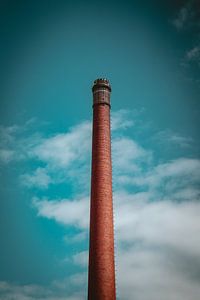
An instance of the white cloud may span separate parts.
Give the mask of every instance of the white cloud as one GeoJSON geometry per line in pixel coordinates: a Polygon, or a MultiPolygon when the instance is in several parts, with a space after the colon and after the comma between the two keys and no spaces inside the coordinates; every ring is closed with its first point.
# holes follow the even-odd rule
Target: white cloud
{"type": "Polygon", "coordinates": [[[57,184],[67,180],[71,183],[74,179],[79,181],[79,187],[87,185],[88,181],[90,167],[87,162],[89,162],[91,145],[91,122],[83,122],[76,126],[74,126],[66,132],[62,133],[58,133],[46,138],[36,131],[31,131],[29,126],[36,125],[34,119],[26,122],[24,126],[0,127],[0,137],[1,141],[0,150],[0,162],[5,163],[16,162],[20,160],[33,161],[37,168],[30,173],[25,173],[20,176],[21,183],[30,188],[34,187],[43,188],[43,189],[48,188],[49,184],[57,184]],[[39,167],[40,164],[45,167],[39,167]]]}
{"type": "MultiPolygon", "coordinates": [[[[199,220],[200,210],[199,198],[200,192],[199,186],[200,176],[200,160],[198,159],[184,157],[165,162],[161,162],[153,166],[153,152],[145,149],[134,140],[128,137],[121,131],[120,137],[114,136],[112,141],[114,181],[115,231],[116,236],[117,272],[117,282],[119,298],[126,300],[172,300],[198,300],[200,291],[199,285],[200,263],[200,240],[199,236],[200,226],[199,220]]],[[[88,152],[91,146],[91,125],[88,121],[72,128],[67,133],[57,134],[52,137],[37,140],[28,146],[29,157],[36,158],[45,164],[45,169],[40,168],[32,174],[24,174],[22,178],[31,185],[47,187],[54,169],[56,176],[67,176],[75,181],[77,186],[84,180],[88,182],[89,175],[86,167],[89,163],[89,157],[88,152]],[[38,178],[43,177],[43,182],[38,178]]],[[[89,203],[88,188],[84,186],[83,198],[75,195],[74,199],[63,199],[33,198],[33,205],[38,212],[38,216],[48,218],[66,226],[73,226],[81,232],[70,241],[75,242],[84,239],[88,231],[89,211],[89,203]]],[[[27,295],[25,288],[14,288],[16,295],[15,299],[63,299],[63,295],[67,293],[65,289],[67,284],[73,286],[78,285],[77,294],[69,295],[68,299],[83,299],[87,291],[82,287],[87,284],[85,273],[71,276],[62,281],[55,281],[53,285],[57,291],[41,291],[42,296],[37,297],[27,295]]],[[[78,266],[86,269],[88,253],[84,251],[73,255],[70,259],[78,266]]],[[[128,122],[124,128],[123,122],[124,112],[114,118],[114,130],[123,129],[133,125],[128,122]]],[[[0,299],[12,299],[14,293],[8,283],[1,284],[0,289],[4,290],[4,295],[12,295],[0,299]]],[[[176,136],[174,142],[180,143],[187,142],[183,137],[176,136]]],[[[69,243],[70,237],[66,235],[64,239],[69,243]]]]}
{"type": "Polygon", "coordinates": [[[74,200],[72,201],[67,199],[55,200],[48,200],[46,199],[40,200],[34,197],[33,202],[34,207],[38,209],[38,215],[41,216],[51,219],[53,219],[59,223],[63,224],[64,225],[73,225],[77,227],[83,228],[87,228],[88,224],[89,216],[89,198],[83,198],[78,200],[74,200]]]}
{"type": "Polygon", "coordinates": [[[49,289],[45,289],[44,287],[37,285],[29,284],[31,285],[19,285],[12,283],[6,282],[2,282],[1,280],[0,285],[0,299],[5,300],[12,300],[10,299],[18,300],[24,300],[43,299],[51,299],[51,293],[49,289]]]}
{"type": "MultiPolygon", "coordinates": [[[[199,216],[200,212],[200,191],[199,187],[200,175],[200,160],[182,158],[166,163],[160,164],[149,171],[141,177],[135,177],[134,181],[142,187],[146,184],[146,188],[144,192],[130,193],[124,191],[122,185],[122,192],[118,191],[114,194],[115,212],[115,224],[117,267],[117,282],[119,298],[142,300],[164,300],[171,299],[185,300],[189,299],[194,300],[198,299],[200,291],[199,283],[200,279],[200,238],[198,233],[200,230],[199,216]]],[[[129,173],[128,179],[131,183],[131,177],[129,173]]]]}
{"type": "Polygon", "coordinates": [[[181,7],[176,16],[171,22],[175,27],[178,31],[185,30],[193,28],[198,28],[199,26],[199,19],[200,13],[199,0],[187,0],[184,5],[181,7]]]}
{"type": "MultiPolygon", "coordinates": [[[[62,290],[66,290],[66,288],[71,286],[76,288],[83,287],[83,285],[86,289],[87,285],[87,272],[83,272],[79,273],[74,273],[74,274],[67,277],[61,280],[54,280],[52,283],[53,286],[57,287],[57,288],[62,290]]],[[[82,300],[84,298],[83,296],[82,300]]]]}
{"type": "Polygon", "coordinates": [[[0,161],[4,163],[7,163],[13,160],[14,155],[14,151],[9,149],[0,149],[0,161]]]}
{"type": "Polygon", "coordinates": [[[12,142],[14,138],[14,136],[20,129],[21,128],[17,125],[12,125],[14,126],[7,126],[9,127],[1,126],[0,127],[0,132],[1,142],[5,142],[9,143],[7,142],[12,142]]]}
{"type": "MultiPolygon", "coordinates": [[[[197,73],[200,66],[200,52],[199,37],[200,21],[199,23],[200,17],[200,11],[199,0],[188,0],[184,5],[179,11],[175,19],[170,22],[176,27],[176,28],[179,32],[181,31],[185,31],[190,34],[191,34],[197,37],[196,38],[197,44],[187,51],[181,61],[180,65],[185,68],[186,68],[187,72],[187,77],[185,74],[185,79],[189,81],[189,82],[193,82],[199,84],[199,79],[198,79],[191,75],[188,74],[191,73],[197,73]]],[[[193,40],[195,40],[194,37],[193,40]]]]}
{"type": "Polygon", "coordinates": [[[183,28],[190,17],[190,11],[188,6],[183,6],[185,7],[182,7],[178,13],[177,17],[172,21],[172,23],[176,28],[178,30],[184,29],[183,28]]]}
{"type": "MultiPolygon", "coordinates": [[[[78,182],[80,190],[88,191],[89,188],[90,166],[89,162],[91,154],[91,122],[86,121],[70,128],[67,132],[54,134],[55,135],[45,138],[38,133],[31,134],[27,137],[27,131],[26,127],[30,126],[36,120],[31,120],[25,124],[23,129],[18,126],[2,128],[2,136],[4,136],[4,143],[5,149],[0,150],[0,158],[5,161],[10,162],[11,160],[16,161],[20,159],[34,160],[37,159],[38,163],[42,163],[44,166],[43,168],[39,167],[30,173],[23,174],[20,178],[22,183],[29,188],[36,187],[45,189],[48,188],[49,184],[57,184],[65,181],[69,183],[78,182]],[[22,132],[26,132],[23,136],[22,132]]],[[[121,164],[121,169],[125,167],[123,164],[127,163],[127,168],[129,167],[127,162],[122,159],[124,155],[129,156],[130,161],[143,156],[145,151],[135,142],[128,138],[122,138],[121,139],[113,138],[113,153],[119,157],[121,156],[121,160],[117,165],[121,164]],[[123,146],[127,146],[126,151],[122,149],[123,146]]],[[[118,130],[125,129],[133,125],[133,122],[130,118],[130,112],[126,110],[120,110],[113,113],[112,118],[112,129],[115,133],[118,130]]],[[[133,162],[131,167],[134,167],[133,162]]]]}
{"type": "Polygon", "coordinates": [[[145,246],[153,247],[174,248],[174,250],[193,256],[200,256],[200,238],[197,237],[200,229],[200,223],[198,217],[200,210],[200,203],[196,200],[177,202],[168,200],[166,201],[149,201],[149,193],[141,192],[134,195],[122,193],[116,195],[115,198],[116,203],[115,224],[118,240],[121,242],[125,241],[132,243],[137,242],[145,246]],[[130,234],[129,228],[131,228],[131,232],[130,234]]]}
{"type": "Polygon", "coordinates": [[[15,139],[14,137],[19,128],[15,125],[7,127],[1,126],[0,127],[0,162],[3,163],[7,163],[11,162],[14,158],[15,156],[15,152],[12,146],[13,146],[14,141],[15,139]]]}
{"type": "Polygon", "coordinates": [[[50,165],[61,168],[65,168],[78,160],[79,162],[85,160],[85,153],[89,152],[90,148],[91,132],[91,122],[84,122],[79,125],[72,128],[68,133],[58,134],[52,137],[43,140],[42,143],[33,148],[31,152],[32,155],[37,157],[40,160],[50,165]]]}
{"type": "Polygon", "coordinates": [[[200,66],[200,47],[198,42],[198,45],[197,45],[190,49],[185,52],[185,55],[182,60],[181,65],[184,68],[186,68],[187,74],[191,73],[193,76],[191,75],[187,75],[186,80],[189,80],[187,81],[195,83],[199,85],[200,79],[194,76],[195,73],[197,73],[198,74],[200,66]]]}
{"type": "Polygon", "coordinates": [[[47,170],[44,168],[38,168],[32,173],[34,174],[24,174],[20,176],[21,183],[25,186],[29,187],[33,187],[35,186],[43,189],[48,188],[49,184],[51,183],[51,179],[49,175],[47,174],[47,170]]]}
{"type": "Polygon", "coordinates": [[[83,251],[78,253],[74,255],[73,254],[73,259],[74,263],[80,266],[87,267],[88,265],[88,251],[83,251]]]}
{"type": "Polygon", "coordinates": [[[128,183],[140,186],[147,186],[150,190],[153,188],[159,189],[159,186],[163,188],[167,197],[170,191],[179,190],[179,191],[184,188],[193,186],[193,184],[197,184],[199,182],[200,174],[200,160],[196,159],[180,158],[166,163],[162,163],[154,167],[146,172],[141,176],[126,177],[124,180],[128,183]]]}
{"type": "Polygon", "coordinates": [[[200,46],[198,45],[196,45],[196,46],[187,51],[185,56],[185,60],[184,62],[186,66],[190,66],[189,65],[200,67],[200,46]]]}
{"type": "Polygon", "coordinates": [[[0,162],[3,163],[17,162],[23,160],[29,159],[29,153],[30,149],[34,147],[41,142],[41,138],[40,134],[36,133],[29,133],[30,126],[34,122],[30,120],[30,122],[28,121],[22,126],[15,125],[6,127],[4,126],[0,126],[0,162]],[[29,132],[28,135],[27,136],[27,132],[29,132]]]}
{"type": "Polygon", "coordinates": [[[112,144],[112,151],[113,173],[113,182],[114,188],[121,188],[125,184],[132,182],[133,176],[137,177],[141,174],[142,170],[141,166],[142,164],[149,165],[151,161],[152,157],[152,153],[146,150],[142,147],[138,145],[135,141],[130,138],[126,137],[117,138],[113,139],[112,144]]]}
{"type": "MultiPolygon", "coordinates": [[[[199,200],[200,192],[199,186],[200,176],[200,160],[189,158],[179,158],[152,166],[152,152],[143,148],[132,139],[123,135],[119,138],[114,137],[112,142],[114,171],[115,189],[114,197],[115,215],[116,257],[118,294],[121,299],[151,300],[165,300],[169,299],[176,300],[197,300],[200,290],[198,282],[200,271],[200,240],[199,236],[200,226],[199,220],[200,208],[199,200]],[[141,191],[135,192],[127,192],[127,184],[138,187],[141,191]]],[[[57,200],[38,199],[33,202],[38,211],[38,215],[52,219],[64,225],[76,226],[84,236],[88,230],[89,210],[89,197],[71,200],[67,199],[57,200]]],[[[78,266],[87,269],[88,251],[73,254],[72,261],[78,266]]]]}
{"type": "MultiPolygon", "coordinates": [[[[39,188],[44,187],[48,187],[48,183],[55,184],[66,182],[73,184],[78,182],[79,189],[85,190],[89,186],[88,182],[90,167],[88,163],[90,158],[91,140],[91,123],[86,121],[81,123],[78,125],[73,127],[68,131],[66,133],[56,134],[47,138],[39,139],[33,145],[29,145],[28,154],[29,159],[37,159],[39,163],[45,164],[45,171],[42,171],[42,174],[32,174],[24,174],[27,180],[27,184],[33,182],[35,187],[38,185],[39,188]],[[44,181],[42,186],[38,176],[43,176],[44,181]]],[[[29,184],[29,188],[34,185],[29,184]]]]}
{"type": "MultiPolygon", "coordinates": [[[[127,300],[131,299],[142,300],[152,299],[159,300],[175,299],[186,300],[197,300],[200,290],[198,281],[199,281],[200,266],[198,262],[200,261],[200,242],[199,233],[200,229],[199,216],[200,212],[199,191],[198,187],[192,188],[193,184],[199,181],[199,169],[200,164],[199,160],[182,158],[166,163],[161,164],[153,168],[145,179],[149,186],[147,190],[142,192],[132,193],[125,192],[122,185],[122,191],[117,190],[114,194],[115,216],[115,238],[117,245],[116,250],[117,264],[117,284],[119,297],[127,300]],[[158,191],[167,177],[176,185],[168,188],[167,199],[162,199],[162,193],[158,191]],[[169,193],[170,189],[176,191],[174,197],[173,193],[169,193]],[[185,182],[184,178],[188,181],[188,186],[185,182]],[[153,184],[155,189],[150,188],[153,184]],[[169,196],[172,194],[172,200],[169,196]]],[[[58,222],[67,225],[72,225],[82,230],[87,230],[88,211],[89,199],[71,201],[67,200],[59,201],[50,201],[44,200],[36,201],[36,206],[39,211],[39,215],[54,219],[58,222]]],[[[86,251],[74,254],[73,259],[74,263],[80,266],[87,268],[88,253],[86,251]]]]}
{"type": "Polygon", "coordinates": [[[130,119],[130,112],[129,110],[121,109],[122,110],[115,111],[112,113],[111,118],[111,125],[112,131],[118,130],[121,129],[126,129],[133,126],[134,125],[134,121],[131,117],[130,119]]]}
{"type": "MultiPolygon", "coordinates": [[[[200,209],[200,202],[192,199],[189,201],[180,201],[167,200],[163,201],[159,199],[156,201],[150,201],[151,196],[151,192],[141,192],[134,194],[123,192],[114,193],[115,213],[115,231],[117,247],[116,246],[117,268],[117,279],[118,293],[121,299],[132,300],[130,299],[143,300],[148,299],[165,300],[170,294],[170,299],[187,300],[190,294],[190,300],[197,300],[199,289],[198,276],[200,269],[199,261],[200,259],[200,239],[199,235],[200,227],[199,219],[200,209]]],[[[63,224],[70,224],[87,230],[85,215],[79,213],[79,202],[73,203],[77,209],[77,216],[69,219],[67,214],[71,214],[67,201],[64,202],[54,203],[49,211],[49,203],[45,202],[40,203],[40,214],[54,219],[63,224]],[[43,208],[47,205],[47,209],[43,208]]],[[[75,264],[87,268],[88,251],[84,251],[73,255],[73,260],[75,264]]]]}
{"type": "Polygon", "coordinates": [[[181,147],[183,148],[187,148],[191,146],[193,142],[192,138],[190,137],[183,136],[176,132],[174,132],[170,130],[165,130],[157,133],[153,138],[156,142],[166,146],[167,145],[172,146],[176,145],[181,147]]]}
{"type": "Polygon", "coordinates": [[[133,247],[118,253],[117,266],[117,282],[119,299],[123,299],[130,300],[134,299],[139,300],[168,300],[166,299],[175,300],[198,300],[200,291],[199,282],[199,278],[195,278],[192,273],[188,272],[191,267],[189,261],[185,262],[183,256],[180,260],[178,255],[174,257],[167,253],[165,255],[159,250],[148,248],[133,247]]]}
{"type": "MultiPolygon", "coordinates": [[[[149,201],[149,192],[141,192],[133,195],[123,192],[114,195],[116,209],[115,216],[115,229],[117,245],[116,249],[117,281],[117,293],[120,299],[133,300],[165,300],[169,299],[176,300],[198,300],[200,291],[199,283],[200,259],[200,239],[199,235],[200,227],[199,219],[200,209],[200,202],[191,200],[182,202],[164,201],[153,202],[149,201]]],[[[15,290],[16,300],[21,299],[64,299],[64,294],[67,295],[66,286],[71,286],[78,285],[83,294],[71,297],[85,298],[86,290],[82,288],[87,286],[86,278],[87,274],[83,274],[76,274],[65,280],[54,282],[53,286],[59,289],[50,294],[41,290],[42,296],[38,297],[35,292],[30,298],[23,298],[27,291],[31,294],[34,292],[27,288],[15,290]],[[60,290],[62,290],[62,296],[57,296],[61,294],[60,290]]],[[[73,258],[74,263],[87,268],[88,251],[83,251],[74,255],[73,258]]],[[[0,286],[0,290],[4,290],[4,295],[8,294],[13,295],[13,290],[8,292],[8,285],[5,283],[0,286]]],[[[77,224],[76,218],[73,218],[66,223],[77,224]]],[[[44,209],[43,214],[52,217],[52,212],[48,213],[44,209]]],[[[79,221],[79,227],[85,228],[84,222],[79,221]]],[[[63,216],[58,216],[57,221],[63,222],[63,216]]],[[[56,211],[57,215],[57,209],[52,205],[52,211],[56,211]]],[[[12,297],[4,297],[3,300],[12,299],[12,297]]],[[[66,297],[65,299],[71,299],[70,296],[66,297]]],[[[64,203],[61,202],[62,209],[64,203]]],[[[79,213],[78,217],[83,217],[79,213]]],[[[64,215],[66,211],[64,207],[64,215]]]]}
{"type": "MultiPolygon", "coordinates": [[[[31,154],[47,165],[47,169],[50,173],[54,170],[56,174],[56,178],[58,179],[59,173],[63,178],[74,179],[84,186],[88,191],[88,185],[90,174],[90,167],[89,163],[91,148],[91,122],[84,122],[77,126],[72,127],[69,132],[62,134],[56,134],[55,136],[45,139],[38,145],[31,150],[31,154]],[[61,173],[62,169],[65,173],[61,173]]],[[[117,164],[116,168],[118,171],[127,169],[127,171],[133,170],[139,167],[133,162],[146,156],[147,152],[134,141],[132,139],[123,137],[121,138],[113,138],[112,147],[114,160],[117,164]]],[[[132,126],[132,122],[128,118],[129,111],[121,110],[114,113],[112,120],[113,123],[112,128],[114,131],[127,128],[127,127],[132,126]]]]}
{"type": "Polygon", "coordinates": [[[73,235],[68,235],[70,234],[65,235],[63,239],[64,239],[64,240],[67,244],[78,243],[82,243],[85,239],[86,241],[87,235],[88,234],[84,231],[79,232],[81,233],[74,234],[73,232],[73,235]]]}
{"type": "Polygon", "coordinates": [[[167,177],[172,176],[184,176],[184,175],[193,177],[193,179],[198,177],[200,174],[200,168],[199,170],[200,164],[200,160],[196,159],[184,158],[178,158],[180,159],[173,160],[167,163],[165,163],[161,164],[156,167],[155,168],[155,172],[159,178],[167,177]]]}
{"type": "Polygon", "coordinates": [[[3,281],[0,281],[0,300],[59,300],[82,300],[86,292],[87,277],[87,273],[81,272],[83,273],[76,273],[67,277],[63,279],[55,280],[47,285],[38,285],[32,284],[20,285],[16,283],[7,282],[3,281]]]}
{"type": "Polygon", "coordinates": [[[200,46],[195,46],[195,47],[188,51],[186,55],[188,60],[191,61],[199,61],[200,59],[200,46]]]}
{"type": "Polygon", "coordinates": [[[194,300],[198,300],[200,289],[199,285],[200,259],[200,238],[198,233],[200,229],[199,217],[200,211],[200,205],[199,201],[187,201],[183,202],[165,201],[148,201],[148,193],[139,193],[135,195],[127,194],[120,194],[115,196],[116,206],[115,225],[117,245],[116,249],[117,259],[117,281],[119,297],[127,300],[132,299],[143,300],[152,299],[159,300],[172,299],[185,300],[189,299],[194,300]]]}

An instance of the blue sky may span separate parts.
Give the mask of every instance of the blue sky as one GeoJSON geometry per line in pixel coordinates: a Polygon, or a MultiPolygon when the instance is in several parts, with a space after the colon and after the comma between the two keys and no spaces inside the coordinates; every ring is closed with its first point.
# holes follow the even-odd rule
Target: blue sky
{"type": "Polygon", "coordinates": [[[87,299],[87,264],[91,149],[92,83],[98,77],[108,77],[112,86],[112,149],[117,291],[118,299],[125,300],[180,300],[198,300],[200,291],[200,240],[199,236],[200,190],[199,184],[200,172],[199,112],[200,70],[200,10],[198,1],[163,1],[162,5],[157,1],[86,1],[58,1],[10,1],[1,3],[1,24],[0,139],[0,245],[0,300],[24,300],[40,299],[57,300],[74,300],[87,299]]]}

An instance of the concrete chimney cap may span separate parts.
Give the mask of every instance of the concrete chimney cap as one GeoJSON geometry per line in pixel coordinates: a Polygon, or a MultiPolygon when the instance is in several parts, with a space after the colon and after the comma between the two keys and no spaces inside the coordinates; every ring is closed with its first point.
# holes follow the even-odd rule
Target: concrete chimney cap
{"type": "Polygon", "coordinates": [[[111,92],[111,88],[109,80],[105,78],[99,78],[95,80],[93,86],[92,90],[94,91],[95,90],[98,88],[105,87],[111,92]]]}

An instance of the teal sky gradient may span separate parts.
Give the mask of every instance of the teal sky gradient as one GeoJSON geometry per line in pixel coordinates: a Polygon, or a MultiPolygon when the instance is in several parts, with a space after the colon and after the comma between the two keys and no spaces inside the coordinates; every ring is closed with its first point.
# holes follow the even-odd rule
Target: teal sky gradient
{"type": "MultiPolygon", "coordinates": [[[[199,201],[200,190],[195,168],[199,163],[200,143],[199,139],[200,85],[200,33],[198,1],[161,1],[108,1],[58,1],[2,1],[0,10],[1,20],[0,47],[1,51],[0,110],[0,223],[0,281],[9,285],[7,294],[0,285],[0,299],[12,299],[10,295],[16,293],[16,287],[33,284],[42,286],[43,290],[26,299],[47,299],[83,299],[86,290],[83,283],[78,288],[70,281],[75,274],[81,274],[87,271],[86,265],[76,262],[75,255],[88,249],[87,226],[77,221],[65,223],[43,211],[40,205],[46,199],[61,203],[63,198],[72,201],[88,197],[90,186],[90,159],[91,143],[89,124],[92,117],[92,82],[99,77],[105,77],[110,80],[112,88],[111,102],[112,100],[113,123],[119,120],[119,125],[113,131],[113,149],[114,190],[117,200],[121,192],[131,195],[151,190],[149,201],[159,201],[161,193],[164,201],[172,196],[167,188],[175,180],[180,191],[187,185],[187,202],[199,201]],[[57,137],[56,143],[70,148],[71,162],[65,161],[58,154],[53,137],[57,137]],[[162,173],[169,172],[162,184],[154,189],[150,177],[157,178],[162,173]],[[166,165],[176,161],[182,162],[180,174],[167,169],[166,165]],[[124,148],[127,161],[120,161],[118,139],[124,148]],[[38,170],[44,181],[33,183],[30,178],[38,170]],[[74,237],[80,233],[85,234],[84,238],[74,242],[74,237]],[[56,282],[69,281],[61,290],[56,282]],[[186,184],[181,175],[181,171],[190,177],[186,184]],[[80,145],[73,140],[72,135],[80,137],[80,145]],[[83,154],[76,152],[83,146],[83,154]],[[55,150],[51,153],[44,152],[51,148],[55,150]],[[137,174],[134,184],[130,181],[137,174]],[[140,183],[142,176],[147,182],[140,183]],[[76,177],[79,171],[82,178],[76,177]]],[[[123,280],[119,279],[121,290],[118,299],[131,300],[133,295],[124,292],[123,280]]],[[[118,252],[129,249],[130,243],[119,238],[118,252]]],[[[145,295],[134,295],[135,300],[146,300],[145,295]]],[[[193,263],[196,258],[196,254],[190,257],[193,263]]],[[[192,300],[198,300],[194,293],[192,300]]],[[[19,295],[24,295],[24,291],[20,290],[19,295]]],[[[180,198],[171,201],[181,202],[180,198]]],[[[200,269],[193,271],[200,274],[200,269]]],[[[199,282],[199,275],[194,278],[199,282]]],[[[136,236],[133,245],[137,244],[136,236]]]]}

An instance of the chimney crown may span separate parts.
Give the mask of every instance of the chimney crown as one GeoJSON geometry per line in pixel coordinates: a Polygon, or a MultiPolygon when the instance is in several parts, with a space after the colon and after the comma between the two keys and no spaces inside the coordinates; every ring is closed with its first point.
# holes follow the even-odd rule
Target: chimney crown
{"type": "Polygon", "coordinates": [[[100,88],[105,88],[109,90],[111,93],[111,86],[108,79],[104,78],[99,78],[95,80],[92,88],[93,93],[94,91],[99,89],[100,88]]]}

